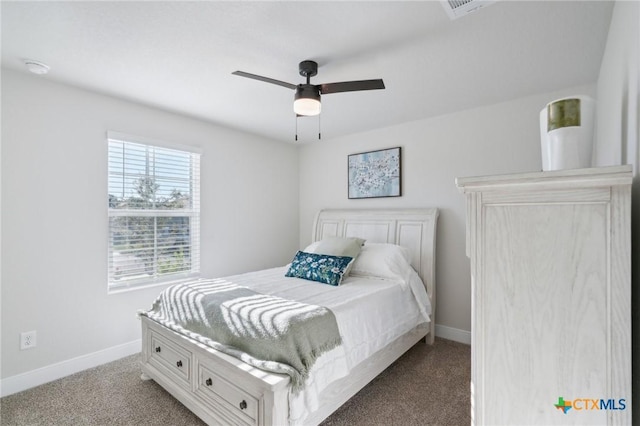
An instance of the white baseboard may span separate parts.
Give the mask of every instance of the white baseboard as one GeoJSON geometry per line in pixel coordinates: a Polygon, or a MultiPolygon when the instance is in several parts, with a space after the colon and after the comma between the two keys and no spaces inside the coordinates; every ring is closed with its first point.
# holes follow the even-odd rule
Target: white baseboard
{"type": "Polygon", "coordinates": [[[436,324],[435,327],[435,335],[442,338],[466,344],[471,345],[471,335],[470,331],[463,330],[459,329],[436,324]]]}
{"type": "MultiPolygon", "coordinates": [[[[141,351],[141,339],[68,360],[0,380],[0,397],[7,396],[88,369],[132,355],[141,351]]],[[[435,328],[436,336],[466,344],[471,344],[471,333],[467,331],[436,324],[435,328]]]]}
{"type": "Polygon", "coordinates": [[[72,374],[132,355],[141,351],[141,338],[134,341],[109,348],[96,352],[88,354],[30,371],[13,376],[0,380],[0,398],[9,395],[68,376],[72,374]]]}

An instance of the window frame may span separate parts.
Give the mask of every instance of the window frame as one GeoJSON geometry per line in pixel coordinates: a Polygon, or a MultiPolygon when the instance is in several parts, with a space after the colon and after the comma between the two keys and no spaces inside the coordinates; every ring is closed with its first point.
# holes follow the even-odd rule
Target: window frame
{"type": "MultiPolygon", "coordinates": [[[[201,173],[200,166],[202,154],[202,150],[196,147],[146,138],[118,132],[108,131],[106,136],[107,146],[107,286],[108,294],[124,292],[180,282],[199,277],[200,273],[200,251],[201,247],[200,228],[201,213],[200,208],[200,197],[201,173]],[[110,182],[112,177],[110,165],[110,145],[112,141],[143,145],[154,148],[174,150],[190,156],[190,177],[189,181],[191,198],[191,207],[186,209],[160,209],[112,208],[110,201],[110,182]],[[158,272],[158,266],[157,247],[154,242],[153,276],[127,279],[120,282],[113,279],[113,268],[112,231],[111,219],[115,217],[148,217],[152,218],[165,217],[189,217],[189,230],[190,270],[164,274],[158,272]]],[[[157,243],[158,235],[158,229],[154,227],[153,239],[157,243]]],[[[149,178],[150,174],[145,174],[144,178],[149,178]]]]}

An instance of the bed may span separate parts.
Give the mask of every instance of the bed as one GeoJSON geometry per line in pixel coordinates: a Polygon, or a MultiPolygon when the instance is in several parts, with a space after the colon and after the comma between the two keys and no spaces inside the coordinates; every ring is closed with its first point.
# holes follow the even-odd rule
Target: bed
{"type": "Polygon", "coordinates": [[[142,327],[142,380],[153,379],[208,424],[271,425],[319,424],[410,348],[423,339],[431,345],[434,339],[435,297],[435,240],[438,209],[411,209],[359,210],[333,209],[320,211],[315,218],[312,231],[312,243],[326,241],[332,237],[365,239],[361,254],[355,260],[363,265],[377,258],[370,253],[400,253],[412,267],[402,271],[403,280],[374,276],[360,270],[356,263],[349,276],[337,288],[299,278],[284,278],[291,270],[291,265],[229,277],[206,283],[213,286],[231,283],[249,291],[254,288],[273,297],[299,295],[302,303],[313,303],[328,307],[335,317],[341,334],[340,345],[328,349],[316,359],[301,389],[290,374],[286,374],[277,369],[258,368],[252,360],[221,349],[199,334],[188,332],[157,320],[151,315],[140,315],[142,327]],[[416,312],[407,306],[408,302],[416,306],[416,312]],[[390,325],[394,318],[400,321],[390,325]]]}

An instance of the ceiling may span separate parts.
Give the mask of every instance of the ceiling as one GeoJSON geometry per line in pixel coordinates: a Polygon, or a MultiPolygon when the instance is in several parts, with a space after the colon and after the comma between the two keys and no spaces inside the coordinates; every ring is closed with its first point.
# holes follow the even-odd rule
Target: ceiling
{"type": "Polygon", "coordinates": [[[27,72],[21,59],[29,58],[49,64],[51,73],[40,77],[89,89],[281,141],[294,142],[296,120],[292,108],[294,90],[230,74],[239,70],[297,84],[305,80],[298,73],[298,63],[309,58],[318,62],[319,71],[312,83],[383,78],[387,89],[326,95],[322,97],[321,123],[316,116],[297,119],[298,144],[316,141],[320,124],[323,140],[527,96],[596,82],[607,37],[613,1],[510,1],[504,0],[452,21],[438,1],[383,2],[299,1],[94,2],[2,2],[2,67],[27,72]]]}

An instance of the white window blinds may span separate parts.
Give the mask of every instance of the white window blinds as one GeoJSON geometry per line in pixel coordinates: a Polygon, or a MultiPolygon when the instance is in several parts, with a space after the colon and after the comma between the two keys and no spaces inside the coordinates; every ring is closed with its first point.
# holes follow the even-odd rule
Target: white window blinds
{"type": "Polygon", "coordinates": [[[171,281],[198,275],[200,268],[200,157],[198,153],[169,148],[141,142],[135,138],[108,133],[108,198],[109,234],[108,283],[111,290],[171,281]]]}

